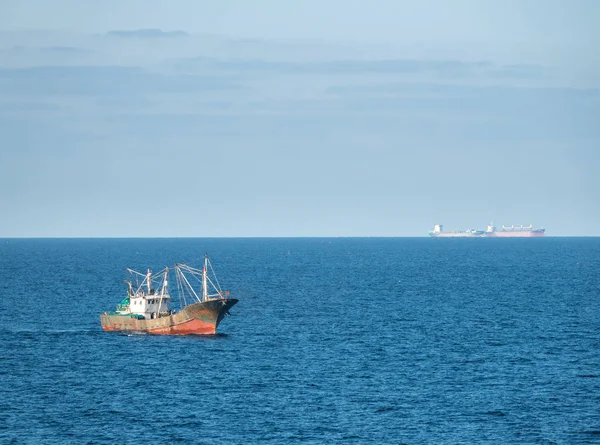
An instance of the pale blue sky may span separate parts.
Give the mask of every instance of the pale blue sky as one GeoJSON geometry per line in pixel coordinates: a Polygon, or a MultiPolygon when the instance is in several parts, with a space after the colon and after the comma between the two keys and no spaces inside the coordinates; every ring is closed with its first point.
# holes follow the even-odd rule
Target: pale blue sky
{"type": "Polygon", "coordinates": [[[482,228],[491,220],[498,224],[532,224],[546,227],[548,235],[600,235],[600,114],[599,1],[548,1],[312,1],[105,1],[101,2],[0,0],[0,204],[3,209],[0,236],[422,236],[437,221],[449,228],[482,228]],[[131,38],[105,34],[114,30],[142,29],[183,30],[190,36],[131,38]]]}
{"type": "Polygon", "coordinates": [[[600,4],[594,0],[506,0],[501,2],[488,0],[424,0],[418,1],[384,0],[307,0],[296,2],[272,0],[223,0],[216,2],[192,0],[105,0],[101,2],[84,2],[77,0],[3,0],[0,26],[5,29],[31,28],[60,29],[100,32],[113,28],[146,28],[150,27],[184,29],[190,31],[265,38],[332,39],[338,40],[402,42],[406,39],[412,40],[437,41],[444,39],[469,41],[474,44],[477,40],[532,43],[565,41],[581,44],[586,38],[598,41],[597,24],[600,17],[600,4]]]}

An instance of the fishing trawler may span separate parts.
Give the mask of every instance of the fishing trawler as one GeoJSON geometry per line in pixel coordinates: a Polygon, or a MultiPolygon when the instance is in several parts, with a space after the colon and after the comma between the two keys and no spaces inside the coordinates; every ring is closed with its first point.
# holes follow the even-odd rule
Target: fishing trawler
{"type": "Polygon", "coordinates": [[[229,297],[229,291],[223,292],[217,279],[209,259],[205,256],[203,269],[197,269],[184,264],[175,264],[174,268],[179,299],[179,310],[171,309],[172,298],[169,289],[169,267],[167,267],[154,275],[149,269],[145,275],[132,269],[127,269],[132,279],[124,281],[127,287],[127,295],[117,306],[115,312],[107,312],[100,315],[101,325],[105,331],[142,332],[154,334],[180,335],[191,334],[208,335],[215,334],[219,324],[239,300],[229,297]],[[195,291],[194,286],[201,286],[201,290],[195,291]]]}

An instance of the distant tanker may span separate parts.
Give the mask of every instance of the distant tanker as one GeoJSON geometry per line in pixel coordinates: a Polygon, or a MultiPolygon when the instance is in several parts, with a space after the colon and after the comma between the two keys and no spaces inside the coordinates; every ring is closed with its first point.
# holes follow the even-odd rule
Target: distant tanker
{"type": "Polygon", "coordinates": [[[545,228],[533,229],[533,225],[527,226],[512,226],[508,227],[503,225],[501,229],[497,230],[495,226],[489,224],[484,236],[493,237],[537,237],[544,236],[545,232],[545,228]]]}
{"type": "Polygon", "coordinates": [[[544,236],[545,232],[545,228],[533,229],[533,225],[527,226],[504,226],[499,230],[493,225],[489,225],[485,231],[473,229],[464,231],[445,231],[442,224],[435,224],[433,230],[429,231],[430,237],[495,237],[537,237],[544,236]]]}

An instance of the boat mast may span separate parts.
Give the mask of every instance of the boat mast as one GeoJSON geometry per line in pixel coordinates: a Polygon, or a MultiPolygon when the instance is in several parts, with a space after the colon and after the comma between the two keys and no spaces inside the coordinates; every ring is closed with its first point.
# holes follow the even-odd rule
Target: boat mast
{"type": "Polygon", "coordinates": [[[208,261],[208,257],[209,256],[205,255],[205,259],[202,278],[203,294],[203,300],[201,301],[207,301],[208,297],[207,269],[208,261]]]}
{"type": "Polygon", "coordinates": [[[150,295],[151,289],[151,272],[149,268],[147,271],[146,279],[147,283],[147,295],[150,295]]]}
{"type": "Polygon", "coordinates": [[[159,303],[158,312],[159,316],[160,316],[163,298],[166,286],[168,285],[168,281],[167,280],[169,268],[167,267],[165,270],[163,284],[161,290],[160,299],[159,303]]]}

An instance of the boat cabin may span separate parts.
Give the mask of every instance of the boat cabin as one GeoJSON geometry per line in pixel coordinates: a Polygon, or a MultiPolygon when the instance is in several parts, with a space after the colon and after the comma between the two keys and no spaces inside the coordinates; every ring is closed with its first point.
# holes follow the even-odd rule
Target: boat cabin
{"type": "Polygon", "coordinates": [[[130,312],[133,314],[143,315],[145,319],[149,319],[158,318],[159,314],[170,313],[170,296],[167,294],[159,295],[161,294],[154,293],[147,295],[138,292],[138,293],[130,298],[130,312]]]}
{"type": "Polygon", "coordinates": [[[170,307],[170,296],[168,290],[167,275],[168,267],[160,276],[161,282],[160,290],[154,289],[151,271],[148,271],[142,284],[135,290],[130,281],[125,281],[128,285],[128,295],[129,303],[123,312],[142,316],[145,319],[153,319],[172,314],[170,307]]]}

